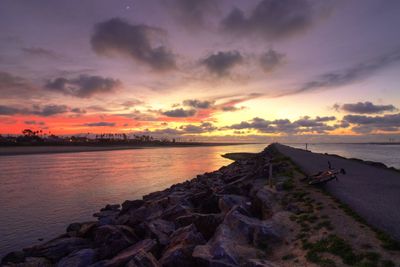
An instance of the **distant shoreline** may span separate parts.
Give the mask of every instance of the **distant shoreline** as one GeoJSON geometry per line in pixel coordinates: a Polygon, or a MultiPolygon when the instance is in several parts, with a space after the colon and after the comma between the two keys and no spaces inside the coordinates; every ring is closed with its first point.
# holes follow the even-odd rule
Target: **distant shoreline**
{"type": "Polygon", "coordinates": [[[238,145],[255,144],[253,143],[180,143],[182,144],[176,143],[177,144],[159,145],[86,145],[88,146],[80,145],[72,145],[46,146],[42,145],[34,146],[0,146],[0,156],[12,156],[25,155],[42,154],[65,153],[90,152],[104,151],[121,150],[135,149],[154,148],[161,148],[194,147],[217,146],[225,146],[238,145]]]}

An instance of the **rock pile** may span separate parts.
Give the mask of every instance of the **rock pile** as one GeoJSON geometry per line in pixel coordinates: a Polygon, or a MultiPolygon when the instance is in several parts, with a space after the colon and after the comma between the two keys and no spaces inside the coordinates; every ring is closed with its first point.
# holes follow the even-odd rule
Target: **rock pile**
{"type": "Polygon", "coordinates": [[[5,266],[56,266],[63,267],[72,266],[115,267],[119,266],[140,267],[149,267],[164,266],[168,267],[191,266],[247,266],[251,267],[266,266],[275,266],[267,260],[272,251],[283,243],[286,230],[276,217],[279,212],[275,191],[270,189],[267,182],[269,165],[272,157],[271,151],[268,147],[265,151],[249,159],[237,161],[214,172],[200,175],[190,181],[176,184],[165,190],[148,194],[140,200],[126,201],[120,205],[108,205],[95,214],[97,221],[70,224],[66,229],[66,233],[46,243],[6,255],[1,262],[5,266]]]}

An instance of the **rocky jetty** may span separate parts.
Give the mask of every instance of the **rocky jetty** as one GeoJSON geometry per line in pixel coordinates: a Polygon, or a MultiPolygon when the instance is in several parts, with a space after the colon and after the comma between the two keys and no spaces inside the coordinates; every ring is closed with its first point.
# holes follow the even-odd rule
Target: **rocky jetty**
{"type": "MultiPolygon", "coordinates": [[[[120,205],[108,205],[95,214],[97,221],[73,223],[68,226],[65,233],[50,241],[6,255],[1,262],[5,266],[82,266],[105,267],[128,266],[132,267],[171,266],[275,266],[267,260],[272,251],[284,242],[286,229],[278,219],[280,210],[275,210],[277,192],[267,186],[269,165],[273,155],[271,148],[266,150],[247,159],[239,160],[214,172],[200,175],[189,181],[174,185],[165,190],[149,194],[138,200],[128,200],[120,205]]],[[[285,165],[274,167],[284,169],[285,165]]]]}

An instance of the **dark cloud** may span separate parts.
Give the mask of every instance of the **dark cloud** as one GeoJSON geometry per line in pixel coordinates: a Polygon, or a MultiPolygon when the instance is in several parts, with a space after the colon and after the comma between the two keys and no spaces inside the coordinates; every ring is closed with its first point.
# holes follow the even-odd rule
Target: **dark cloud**
{"type": "Polygon", "coordinates": [[[92,127],[113,127],[117,124],[112,122],[106,122],[102,121],[100,122],[89,123],[83,124],[83,126],[92,127]]]}
{"type": "Polygon", "coordinates": [[[228,106],[223,106],[219,109],[226,112],[232,112],[242,110],[246,107],[242,107],[228,106]]]}
{"type": "Polygon", "coordinates": [[[100,93],[107,93],[114,92],[121,85],[121,81],[110,78],[106,78],[99,76],[80,75],[80,76],[74,79],[69,79],[61,77],[53,80],[48,81],[45,86],[46,89],[56,92],[59,92],[64,94],[83,98],[87,98],[100,93]]]}
{"type": "Polygon", "coordinates": [[[342,86],[358,81],[365,79],[374,74],[382,69],[400,61],[400,49],[393,52],[374,59],[372,60],[363,62],[349,68],[341,70],[331,72],[321,75],[316,79],[306,83],[298,89],[290,92],[284,93],[278,96],[290,95],[295,94],[322,89],[331,88],[342,86]]]}
{"type": "Polygon", "coordinates": [[[20,107],[16,107],[0,105],[0,115],[10,115],[8,116],[17,115],[35,115],[40,116],[47,117],[60,114],[71,113],[82,113],[84,112],[80,109],[74,108],[69,108],[68,106],[64,105],[54,105],[50,104],[52,105],[46,105],[42,106],[38,105],[34,105],[30,108],[20,107]]]}
{"type": "Polygon", "coordinates": [[[132,100],[123,101],[125,102],[121,103],[121,105],[127,108],[133,107],[139,105],[143,104],[144,102],[140,100],[136,99],[130,99],[132,100]]]}
{"type": "Polygon", "coordinates": [[[14,115],[20,113],[20,109],[8,106],[0,105],[0,115],[14,115]]]}
{"type": "Polygon", "coordinates": [[[176,68],[175,55],[163,44],[162,36],[166,34],[162,29],[148,26],[143,24],[133,25],[122,19],[118,18],[114,18],[98,24],[95,27],[94,33],[91,38],[91,44],[94,51],[98,54],[108,56],[118,55],[124,57],[129,57],[137,62],[146,64],[154,70],[161,71],[170,70],[176,68]]]}
{"type": "Polygon", "coordinates": [[[199,109],[207,109],[212,107],[214,103],[214,101],[210,101],[206,100],[203,101],[195,99],[188,99],[190,100],[185,100],[183,101],[183,105],[188,106],[199,109]]]}
{"type": "Polygon", "coordinates": [[[39,47],[26,47],[21,49],[23,53],[29,56],[44,58],[55,59],[60,58],[60,56],[55,52],[51,50],[39,47]]]}
{"type": "Polygon", "coordinates": [[[281,65],[283,60],[285,56],[284,54],[279,53],[276,51],[272,49],[270,49],[270,50],[260,56],[259,61],[260,65],[265,72],[270,72],[274,70],[279,66],[281,65]]]}
{"type": "Polygon", "coordinates": [[[180,129],[181,129],[183,134],[195,134],[211,132],[216,130],[218,128],[213,125],[213,124],[208,122],[204,122],[203,124],[197,125],[190,124],[181,126],[180,129]]]}
{"type": "Polygon", "coordinates": [[[197,30],[206,25],[207,17],[211,14],[216,14],[218,11],[218,2],[215,0],[165,0],[163,1],[180,24],[181,25],[188,28],[197,30]]]}
{"type": "Polygon", "coordinates": [[[41,126],[45,125],[45,122],[41,121],[29,120],[30,121],[25,121],[23,122],[27,125],[41,125],[41,126]]]}
{"type": "Polygon", "coordinates": [[[241,54],[237,51],[228,51],[224,52],[220,51],[220,52],[211,55],[201,61],[201,65],[202,63],[209,71],[210,72],[215,74],[219,76],[223,76],[228,75],[230,70],[235,66],[239,64],[243,61],[243,58],[241,54]]]}
{"type": "Polygon", "coordinates": [[[17,96],[22,96],[26,97],[37,91],[36,89],[30,82],[23,78],[6,72],[1,72],[0,70],[0,91],[2,95],[3,99],[4,97],[17,96]]]}
{"type": "Polygon", "coordinates": [[[311,118],[307,116],[293,122],[287,119],[280,119],[271,121],[256,117],[249,121],[244,121],[238,124],[235,124],[224,128],[237,130],[250,129],[256,130],[262,133],[277,133],[292,134],[303,133],[307,132],[318,133],[324,133],[333,130],[339,127],[337,126],[332,126],[328,125],[324,122],[335,120],[335,117],[316,117],[315,119],[311,119],[311,118]]]}
{"type": "Polygon", "coordinates": [[[247,17],[242,9],[235,8],[221,21],[222,29],[228,33],[232,33],[240,35],[257,35],[266,38],[280,38],[289,36],[296,33],[301,32],[310,27],[321,15],[321,7],[308,0],[263,0],[257,4],[247,17]]]}
{"type": "Polygon", "coordinates": [[[70,112],[78,114],[85,114],[86,112],[86,110],[81,108],[74,108],[70,109],[70,112]]]}
{"type": "Polygon", "coordinates": [[[168,111],[162,112],[163,115],[170,117],[190,117],[196,114],[196,110],[192,109],[187,110],[180,108],[177,109],[170,110],[168,111]]]}
{"type": "Polygon", "coordinates": [[[389,114],[381,116],[376,116],[354,115],[347,115],[343,117],[343,121],[349,123],[353,125],[352,130],[359,133],[368,133],[376,131],[388,131],[386,132],[400,131],[400,113],[395,114],[389,114]]]}
{"type": "Polygon", "coordinates": [[[338,110],[340,110],[351,113],[366,114],[373,114],[387,112],[392,112],[397,110],[396,106],[390,105],[376,105],[371,102],[366,101],[368,102],[349,103],[341,105],[335,104],[334,108],[338,110]]]}
{"type": "Polygon", "coordinates": [[[46,116],[51,116],[59,114],[68,113],[66,112],[70,111],[68,107],[65,105],[47,105],[43,107],[36,106],[35,105],[32,113],[36,115],[43,116],[48,117],[46,116]]]}

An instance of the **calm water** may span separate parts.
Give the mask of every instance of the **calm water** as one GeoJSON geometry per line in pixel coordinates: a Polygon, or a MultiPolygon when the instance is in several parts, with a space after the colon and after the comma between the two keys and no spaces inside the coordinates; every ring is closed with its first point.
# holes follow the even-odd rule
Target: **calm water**
{"type": "MultiPolygon", "coordinates": [[[[308,144],[308,150],[311,150],[312,152],[323,153],[336,154],[344,157],[351,158],[357,158],[365,160],[380,162],[385,164],[390,167],[394,167],[400,169],[400,145],[388,145],[366,144],[308,144]]],[[[296,147],[300,148],[305,149],[305,144],[290,144],[290,146],[296,147]]]]}
{"type": "MultiPolygon", "coordinates": [[[[221,154],[231,152],[257,152],[262,151],[266,144],[232,146],[177,148],[158,148],[134,150],[123,150],[113,151],[30,155],[22,156],[4,156],[0,158],[0,256],[10,251],[31,245],[36,242],[38,238],[48,239],[64,231],[68,223],[76,221],[92,220],[91,215],[102,207],[109,203],[120,203],[127,199],[139,198],[143,195],[154,191],[163,189],[175,183],[190,179],[201,173],[215,170],[232,162],[221,157],[221,154]]],[[[310,144],[309,149],[315,152],[325,152],[364,159],[382,162],[390,166],[400,168],[400,145],[359,145],[337,144],[310,144]]],[[[292,145],[304,149],[304,144],[292,145]]]]}
{"type": "Polygon", "coordinates": [[[219,155],[229,152],[258,152],[263,150],[266,144],[254,145],[178,148],[159,148],[94,152],[26,155],[22,156],[0,156],[0,256],[10,251],[33,245],[39,237],[46,240],[64,232],[67,224],[76,221],[93,220],[92,214],[108,203],[120,203],[127,199],[136,199],[147,193],[166,188],[175,183],[187,180],[207,171],[212,171],[232,162],[219,155]]]}

